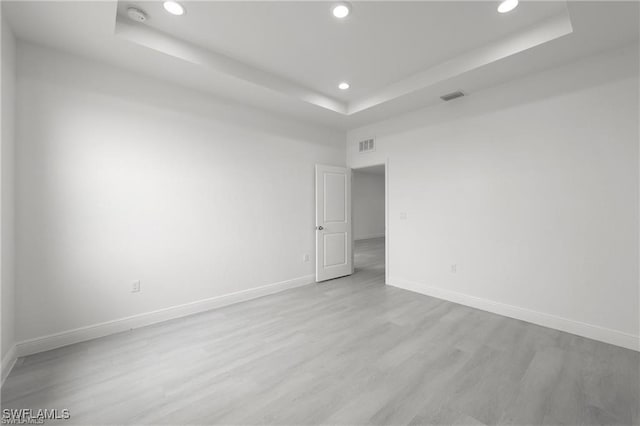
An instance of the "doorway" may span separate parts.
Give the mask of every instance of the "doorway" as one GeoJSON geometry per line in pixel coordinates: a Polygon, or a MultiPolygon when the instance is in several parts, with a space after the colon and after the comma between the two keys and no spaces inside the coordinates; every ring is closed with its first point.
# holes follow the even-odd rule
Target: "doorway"
{"type": "Polygon", "coordinates": [[[384,274],[386,283],[386,265],[388,240],[387,235],[386,201],[387,193],[386,164],[381,164],[352,169],[352,192],[353,253],[354,272],[363,271],[384,274]]]}

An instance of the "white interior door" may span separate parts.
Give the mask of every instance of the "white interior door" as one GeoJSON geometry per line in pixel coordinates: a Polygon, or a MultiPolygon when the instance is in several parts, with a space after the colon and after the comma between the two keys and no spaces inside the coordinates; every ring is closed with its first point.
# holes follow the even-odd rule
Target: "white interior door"
{"type": "Polygon", "coordinates": [[[320,165],[316,165],[316,282],[353,274],[351,207],[351,170],[346,168],[320,165]]]}

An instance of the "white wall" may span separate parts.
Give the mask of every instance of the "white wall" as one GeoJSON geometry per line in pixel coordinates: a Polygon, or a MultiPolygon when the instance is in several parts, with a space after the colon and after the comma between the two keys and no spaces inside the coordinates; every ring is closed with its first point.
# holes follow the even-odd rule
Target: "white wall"
{"type": "Polygon", "coordinates": [[[14,252],[14,193],[13,189],[14,157],[15,76],[15,39],[6,21],[2,17],[1,54],[1,109],[0,127],[1,125],[0,165],[1,169],[0,180],[1,199],[0,218],[1,226],[0,237],[1,323],[1,337],[2,379],[8,373],[8,369],[13,360],[12,351],[15,341],[15,309],[14,252]]]}
{"type": "Polygon", "coordinates": [[[124,71],[20,42],[18,53],[17,246],[17,339],[21,341],[288,280],[312,280],[313,264],[303,261],[304,253],[314,254],[314,163],[345,165],[344,134],[293,122],[124,71]],[[133,280],[141,280],[142,293],[129,293],[133,280]]]}
{"type": "Polygon", "coordinates": [[[512,82],[464,98],[350,132],[348,136],[348,164],[354,168],[389,160],[388,174],[390,221],[388,230],[391,284],[629,347],[638,348],[639,321],[638,226],[638,119],[638,46],[636,45],[512,82]],[[359,139],[376,136],[377,152],[358,156],[355,145],[359,139]]]}
{"type": "Polygon", "coordinates": [[[352,177],[352,199],[354,239],[358,240],[363,239],[381,237],[385,235],[385,181],[384,174],[378,174],[357,170],[353,170],[352,177]]]}

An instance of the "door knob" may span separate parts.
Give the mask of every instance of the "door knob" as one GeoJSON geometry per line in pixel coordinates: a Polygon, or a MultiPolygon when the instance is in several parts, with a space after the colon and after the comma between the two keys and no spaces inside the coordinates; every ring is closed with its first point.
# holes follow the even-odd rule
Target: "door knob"
{"type": "Polygon", "coordinates": [[[317,228],[315,229],[319,230],[323,230],[324,229],[323,226],[317,226],[317,228]]]}

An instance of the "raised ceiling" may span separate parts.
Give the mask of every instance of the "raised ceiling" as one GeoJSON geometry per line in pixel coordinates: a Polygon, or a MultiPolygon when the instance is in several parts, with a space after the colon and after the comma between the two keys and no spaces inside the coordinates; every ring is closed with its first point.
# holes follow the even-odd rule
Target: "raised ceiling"
{"type": "Polygon", "coordinates": [[[184,16],[176,17],[165,12],[161,3],[138,3],[134,1],[119,1],[119,13],[125,17],[127,7],[133,4],[142,8],[150,15],[146,25],[214,52],[223,54],[254,67],[277,75],[320,93],[344,101],[352,101],[379,90],[419,72],[527,28],[566,11],[565,2],[526,2],[508,14],[497,14],[495,2],[361,2],[353,4],[352,13],[344,20],[336,19],[331,12],[332,3],[314,2],[184,2],[187,12],[184,16]],[[340,91],[337,86],[343,80],[351,83],[350,90],[340,91]]]}
{"type": "Polygon", "coordinates": [[[351,128],[438,102],[440,94],[460,89],[469,94],[500,82],[617,46],[638,41],[638,4],[634,2],[523,2],[512,12],[503,15],[496,12],[498,1],[446,2],[353,2],[352,14],[344,21],[337,20],[330,13],[332,2],[183,2],[188,12],[179,17],[166,14],[160,2],[131,1],[123,2],[3,2],[3,9],[18,37],[110,63],[246,104],[337,128],[351,128]],[[132,6],[142,8],[150,17],[143,25],[126,18],[126,8],[132,6]],[[339,81],[348,81],[352,87],[346,91],[336,89],[339,81]]]}
{"type": "Polygon", "coordinates": [[[494,2],[356,2],[347,19],[337,19],[331,15],[331,2],[183,2],[189,13],[179,17],[166,13],[160,2],[136,3],[121,1],[118,7],[116,33],[133,42],[260,85],[341,114],[350,115],[373,107],[476,68],[566,35],[573,31],[565,2],[537,2],[527,3],[507,14],[498,13],[494,2]],[[143,24],[128,18],[127,11],[132,5],[146,13],[148,18],[143,24]],[[336,86],[346,80],[352,87],[342,92],[336,86]]]}

